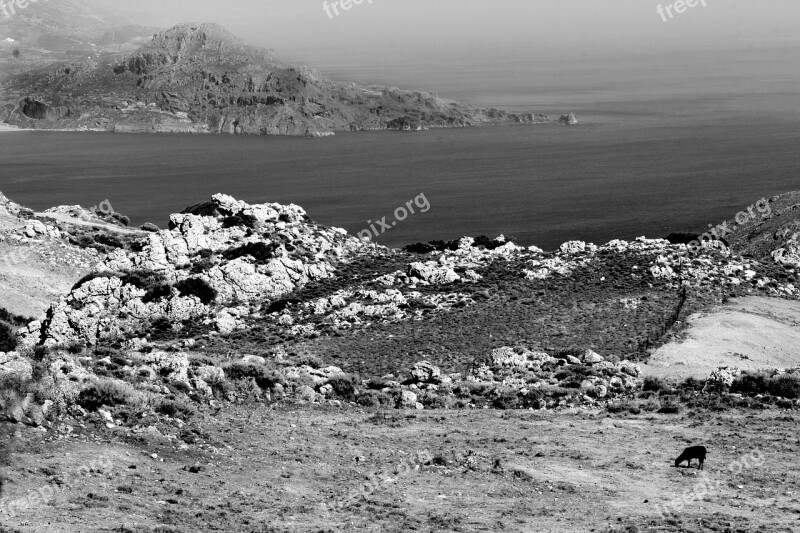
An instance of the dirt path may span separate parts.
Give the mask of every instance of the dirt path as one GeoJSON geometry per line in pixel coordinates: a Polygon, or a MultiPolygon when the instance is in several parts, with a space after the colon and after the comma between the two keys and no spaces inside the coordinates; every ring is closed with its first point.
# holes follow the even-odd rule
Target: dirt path
{"type": "Polygon", "coordinates": [[[791,532],[800,529],[800,470],[795,459],[800,448],[797,420],[779,411],[739,414],[660,415],[610,418],[600,413],[551,413],[480,411],[444,411],[365,413],[320,409],[233,408],[203,422],[200,441],[208,444],[177,445],[141,433],[138,441],[125,437],[126,430],[102,428],[96,438],[76,425],[72,436],[47,436],[25,428],[15,461],[0,522],[27,532],[161,531],[174,533],[216,531],[354,531],[394,532],[472,531],[555,532],[659,531],[682,532],[727,531],[791,532]],[[68,485],[54,504],[35,503],[8,516],[8,503],[50,485],[59,478],[68,485]],[[704,444],[710,449],[705,470],[672,467],[673,458],[689,443],[704,444]],[[708,488],[661,518],[659,508],[705,480],[708,488]],[[340,509],[323,510],[324,503],[346,502],[349,494],[354,500],[340,509]],[[93,466],[94,473],[78,475],[82,465],[93,466]],[[431,455],[433,463],[417,458],[420,451],[431,455]]]}
{"type": "Polygon", "coordinates": [[[734,300],[726,305],[706,313],[697,314],[689,318],[689,327],[682,341],[669,343],[659,349],[642,369],[645,375],[682,379],[691,376],[704,379],[714,369],[720,366],[735,366],[749,370],[795,367],[800,366],[800,301],[796,301],[762,297],[747,297],[734,300]]]}
{"type": "Polygon", "coordinates": [[[137,228],[124,227],[108,223],[99,222],[72,217],[61,213],[49,213],[41,212],[34,215],[40,218],[46,218],[57,221],[78,226],[91,227],[113,232],[131,235],[144,235],[147,233],[137,228]]]}
{"type": "MultiPolygon", "coordinates": [[[[21,219],[0,207],[0,306],[18,315],[37,318],[42,317],[52,302],[69,292],[75,283],[89,272],[100,259],[100,255],[93,249],[74,246],[62,239],[39,238],[20,243],[9,237],[25,227],[26,220],[21,219]]],[[[38,218],[85,227],[97,228],[112,233],[136,236],[145,235],[143,231],[133,228],[126,228],[98,221],[85,220],[58,213],[36,213],[38,218]]]]}

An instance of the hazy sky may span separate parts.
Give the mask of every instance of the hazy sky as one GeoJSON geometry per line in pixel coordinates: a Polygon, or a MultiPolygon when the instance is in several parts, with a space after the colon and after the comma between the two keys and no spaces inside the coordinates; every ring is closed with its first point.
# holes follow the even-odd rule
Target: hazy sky
{"type": "MultiPolygon", "coordinates": [[[[323,9],[323,0],[94,0],[126,13],[140,22],[163,26],[189,21],[211,21],[223,23],[233,32],[252,43],[291,53],[303,50],[323,50],[327,53],[345,53],[366,58],[380,57],[381,51],[388,49],[407,49],[411,55],[434,53],[438,49],[458,49],[465,55],[490,52],[494,48],[517,48],[523,52],[546,54],[568,49],[590,53],[605,50],[680,49],[690,53],[695,48],[746,47],[773,45],[799,46],[800,0],[695,0],[706,2],[664,21],[657,11],[658,2],[654,0],[374,0],[355,5],[331,19],[323,9]]],[[[661,1],[662,6],[672,5],[675,0],[661,1]]]]}

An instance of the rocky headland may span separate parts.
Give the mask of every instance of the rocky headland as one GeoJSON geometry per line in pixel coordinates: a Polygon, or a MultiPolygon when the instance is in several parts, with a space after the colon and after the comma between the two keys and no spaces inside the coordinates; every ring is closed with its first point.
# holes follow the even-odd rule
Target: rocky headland
{"type": "Polygon", "coordinates": [[[93,55],[78,61],[56,63],[11,77],[0,92],[0,121],[26,128],[135,132],[227,133],[235,134],[324,136],[343,131],[380,130],[418,130],[436,127],[461,127],[491,124],[577,124],[577,119],[571,114],[556,119],[540,114],[516,114],[494,109],[485,109],[441,98],[437,94],[379,86],[365,86],[329,80],[313,69],[292,65],[275,57],[271,51],[246,45],[219,25],[206,23],[181,25],[154,35],[148,44],[129,54],[93,55]]]}

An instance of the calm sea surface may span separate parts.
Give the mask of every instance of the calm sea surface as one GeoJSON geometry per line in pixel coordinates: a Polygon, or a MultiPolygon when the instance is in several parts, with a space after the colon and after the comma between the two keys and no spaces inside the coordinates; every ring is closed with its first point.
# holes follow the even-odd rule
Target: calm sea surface
{"type": "Polygon", "coordinates": [[[336,78],[420,88],[484,106],[548,113],[577,112],[580,127],[518,126],[402,133],[390,132],[350,133],[324,139],[260,137],[24,132],[0,133],[0,191],[19,203],[38,209],[60,204],[94,205],[105,199],[137,224],[149,221],[165,226],[169,214],[221,191],[252,203],[270,201],[301,204],[316,221],[356,232],[384,216],[391,222],[396,208],[424,193],[431,210],[408,217],[376,240],[387,245],[481,234],[514,236],[520,243],[552,248],[571,238],[603,243],[613,238],[654,237],[681,230],[699,230],[728,218],[762,197],[800,188],[800,75],[796,69],[798,50],[744,53],[727,63],[720,58],[633,58],[622,64],[612,58],[578,58],[556,64],[545,59],[507,57],[504,62],[474,60],[480,64],[406,65],[399,61],[385,67],[329,63],[326,72],[336,78]]]}

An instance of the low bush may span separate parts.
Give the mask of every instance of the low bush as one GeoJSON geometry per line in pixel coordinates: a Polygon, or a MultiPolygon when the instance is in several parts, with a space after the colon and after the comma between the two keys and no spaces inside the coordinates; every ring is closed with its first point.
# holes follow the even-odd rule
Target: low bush
{"type": "Polygon", "coordinates": [[[278,248],[277,244],[270,242],[257,242],[253,243],[248,243],[238,247],[227,250],[222,254],[225,259],[230,260],[234,260],[241,257],[250,256],[260,263],[265,263],[274,258],[278,248]]]}
{"type": "Polygon", "coordinates": [[[351,402],[356,400],[357,391],[356,387],[357,381],[355,377],[347,374],[335,376],[329,380],[328,384],[332,386],[334,392],[337,398],[346,401],[351,402]]]}
{"type": "Polygon", "coordinates": [[[615,414],[627,412],[631,414],[637,415],[641,413],[641,409],[639,405],[635,402],[628,400],[618,400],[611,403],[607,406],[607,411],[610,413],[615,414]]]}
{"type": "Polygon", "coordinates": [[[681,412],[682,408],[679,404],[675,403],[667,403],[657,410],[658,413],[665,414],[677,414],[681,412]]]}
{"type": "Polygon", "coordinates": [[[121,277],[123,283],[132,285],[146,292],[142,298],[142,302],[147,303],[152,302],[171,295],[171,287],[163,274],[157,272],[146,270],[139,271],[133,271],[125,273],[121,277]]]}
{"type": "Polygon", "coordinates": [[[228,365],[223,368],[225,374],[229,379],[234,381],[245,380],[252,378],[261,389],[270,389],[277,384],[285,385],[285,380],[273,370],[265,366],[261,365],[246,363],[236,362],[228,365]]]}
{"type": "Polygon", "coordinates": [[[418,254],[426,254],[432,252],[441,252],[446,250],[453,251],[458,249],[459,241],[455,240],[446,242],[441,240],[436,240],[425,243],[416,243],[404,246],[403,250],[407,252],[418,254]]]}
{"type": "Polygon", "coordinates": [[[205,201],[185,208],[180,212],[183,214],[192,214],[198,216],[205,216],[214,217],[219,216],[220,213],[217,208],[217,204],[212,201],[205,201]]]}
{"type": "Polygon", "coordinates": [[[139,227],[143,231],[155,233],[160,231],[160,228],[156,225],[152,223],[148,222],[146,222],[139,227]]]}
{"type": "Polygon", "coordinates": [[[202,303],[207,305],[214,301],[217,295],[217,291],[204,280],[200,278],[188,278],[177,283],[175,286],[183,296],[196,296],[202,303]]]}
{"type": "Polygon", "coordinates": [[[84,408],[90,411],[95,411],[103,406],[114,407],[120,405],[126,405],[132,402],[135,396],[135,392],[130,385],[116,381],[107,379],[103,379],[86,387],[80,392],[77,399],[77,403],[84,408]]]}
{"type": "Polygon", "coordinates": [[[677,386],[678,390],[687,391],[701,391],[705,385],[705,381],[697,379],[693,377],[689,377],[682,382],[677,386]]]}
{"type": "Polygon", "coordinates": [[[10,325],[0,322],[0,352],[10,352],[15,350],[18,345],[18,339],[14,330],[10,325]]]}
{"type": "Polygon", "coordinates": [[[128,216],[124,215],[114,212],[115,213],[111,213],[111,218],[116,221],[121,225],[126,227],[130,225],[130,219],[128,216]]]}
{"type": "Polygon", "coordinates": [[[731,385],[729,392],[741,394],[745,396],[770,395],[783,398],[792,399],[800,398],[800,376],[786,374],[772,377],[762,372],[746,372],[736,378],[731,385]]]}
{"type": "Polygon", "coordinates": [[[181,401],[165,399],[159,402],[155,409],[157,413],[184,420],[194,417],[197,413],[196,407],[185,401],[181,401]]]}
{"type": "Polygon", "coordinates": [[[357,400],[358,405],[368,408],[376,408],[381,406],[380,396],[380,392],[369,391],[364,393],[360,394],[357,400]]]}
{"type": "Polygon", "coordinates": [[[35,319],[26,317],[19,315],[14,314],[8,311],[7,309],[0,307],[0,322],[4,322],[9,324],[13,326],[23,326],[35,319]]]}
{"type": "Polygon", "coordinates": [[[495,391],[495,395],[491,401],[492,406],[497,409],[514,409],[519,407],[519,395],[516,389],[510,388],[500,388],[495,391]]]}
{"type": "Polygon", "coordinates": [[[473,247],[484,248],[488,250],[493,250],[502,246],[509,242],[513,242],[513,240],[499,241],[495,239],[491,239],[484,235],[480,235],[474,238],[473,247]]]}
{"type": "Polygon", "coordinates": [[[653,392],[668,391],[672,388],[663,380],[659,378],[649,376],[644,379],[642,387],[642,391],[655,391],[653,392]]]}
{"type": "Polygon", "coordinates": [[[657,411],[663,407],[660,402],[656,397],[651,397],[643,401],[639,402],[638,406],[642,410],[646,412],[652,412],[657,411]]]}
{"type": "Polygon", "coordinates": [[[800,376],[794,375],[781,375],[771,379],[768,387],[770,394],[784,398],[791,399],[795,399],[800,398],[800,376]]]}
{"type": "Polygon", "coordinates": [[[101,233],[94,236],[94,239],[96,243],[114,248],[124,248],[124,244],[120,239],[115,236],[110,234],[101,233]]]}
{"type": "Polygon", "coordinates": [[[298,366],[306,365],[312,368],[317,369],[322,368],[323,364],[322,360],[318,356],[311,354],[303,354],[298,357],[297,362],[298,366]]]}
{"type": "Polygon", "coordinates": [[[763,373],[744,373],[733,380],[729,392],[741,394],[747,396],[754,396],[760,394],[764,394],[768,392],[768,383],[770,379],[768,376],[763,373]]]}
{"type": "Polygon", "coordinates": [[[48,348],[44,346],[38,345],[33,348],[32,355],[32,359],[35,361],[43,361],[46,356],[49,352],[48,348]]]}
{"type": "Polygon", "coordinates": [[[228,228],[241,226],[256,230],[257,224],[257,220],[255,216],[246,214],[240,212],[236,214],[228,216],[223,219],[223,227],[228,228]]]}
{"type": "Polygon", "coordinates": [[[93,272],[81,278],[78,282],[73,285],[72,290],[74,290],[78,288],[84,284],[94,279],[101,278],[109,278],[116,277],[115,273],[105,271],[107,272],[93,272]]]}

